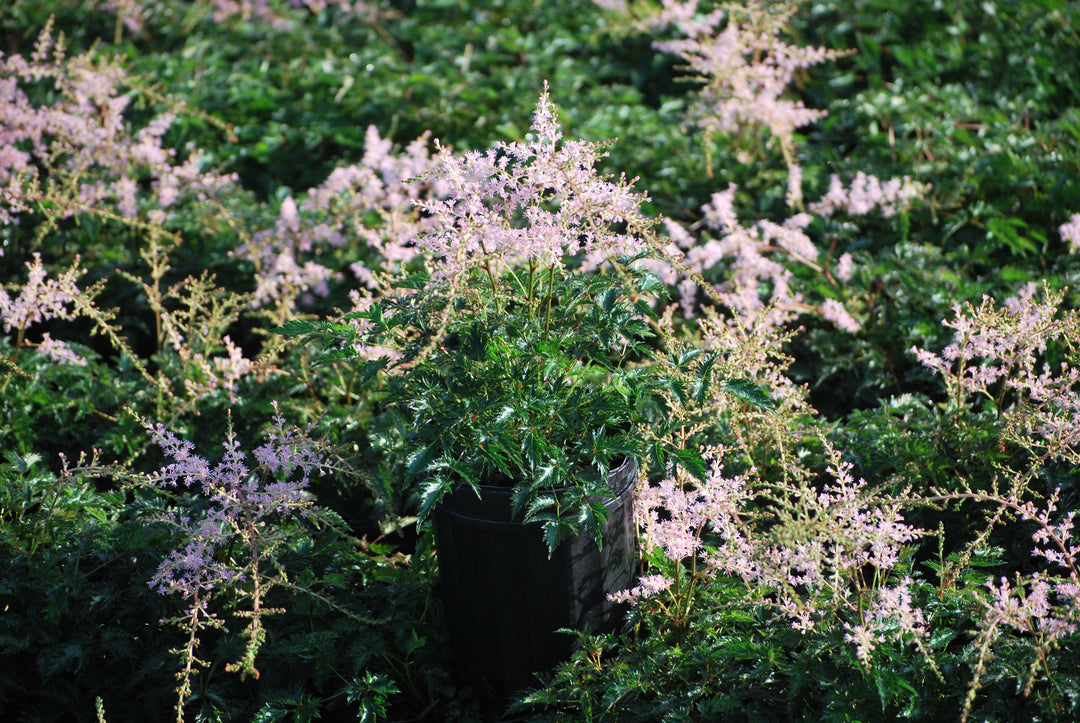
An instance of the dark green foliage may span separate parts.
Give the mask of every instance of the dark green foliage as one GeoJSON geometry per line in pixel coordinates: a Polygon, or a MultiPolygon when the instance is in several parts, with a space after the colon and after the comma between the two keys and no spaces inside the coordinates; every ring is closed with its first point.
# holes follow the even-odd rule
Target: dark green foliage
{"type": "MultiPolygon", "coordinates": [[[[7,721],[92,720],[94,696],[100,696],[109,721],[172,721],[176,661],[169,648],[181,646],[181,634],[160,622],[178,613],[181,600],[159,596],[147,585],[157,566],[175,543],[167,526],[154,522],[168,504],[199,505],[194,499],[171,500],[146,490],[97,493],[88,483],[49,474],[36,456],[10,456],[0,467],[0,553],[5,561],[0,584],[0,713],[7,721]]],[[[396,711],[417,713],[437,703],[448,721],[468,710],[468,702],[447,704],[456,694],[449,677],[443,629],[427,574],[429,552],[414,557],[412,568],[387,545],[361,545],[333,529],[300,526],[285,531],[292,542],[277,562],[295,573],[289,590],[279,590],[266,602],[285,611],[272,617],[271,630],[258,658],[259,679],[245,681],[223,670],[243,650],[243,619],[228,619],[230,632],[206,636],[200,653],[212,666],[198,676],[188,713],[234,720],[281,720],[281,715],[300,716],[302,707],[311,715],[375,717],[391,703],[396,711]]]]}
{"type": "MultiPolygon", "coordinates": [[[[421,288],[418,293],[384,298],[367,310],[344,317],[365,319],[371,325],[362,333],[348,323],[294,320],[272,331],[287,336],[320,341],[325,348],[322,364],[356,357],[364,381],[388,367],[405,370],[388,374],[378,396],[385,409],[380,436],[401,459],[406,503],[423,521],[444,495],[457,486],[495,485],[514,488],[513,513],[529,521],[542,522],[550,549],[581,529],[597,535],[606,520],[607,473],[628,456],[639,460],[650,454],[659,471],[676,464],[702,479],[706,468],[697,449],[646,445],[641,426],[650,425],[655,438],[664,439],[663,428],[681,423],[666,412],[670,400],[702,403],[714,381],[734,397],[766,409],[774,404],[760,387],[746,379],[712,380],[715,355],[694,349],[654,361],[648,322],[655,315],[645,300],[662,290],[655,276],[629,265],[615,271],[590,274],[529,274],[530,289],[507,303],[490,291],[488,277],[478,271],[471,279],[471,302],[421,288]],[[404,331],[409,342],[397,360],[358,358],[356,343],[390,345],[404,331]],[[447,303],[457,305],[447,319],[440,313],[447,303]]],[[[412,279],[405,286],[423,286],[423,280],[412,279]]]]}
{"type": "MultiPolygon", "coordinates": [[[[156,595],[146,584],[174,540],[153,518],[169,506],[198,503],[105,479],[60,476],[61,459],[93,448],[144,473],[160,463],[127,406],[165,422],[202,449],[214,445],[228,409],[242,445],[257,437],[277,400],[285,414],[337,446],[342,474],[311,481],[317,500],[344,520],[330,527],[294,522],[281,561],[295,586],[275,589],[266,641],[258,656],[258,681],[224,671],[243,651],[243,618],[230,618],[231,632],[208,635],[200,654],[213,664],[197,676],[189,720],[469,720],[476,716],[468,692],[454,689],[431,555],[408,514],[431,506],[444,489],[403,487],[402,477],[434,470],[453,480],[526,476],[537,490],[560,472],[543,462],[557,445],[594,490],[617,455],[644,452],[630,420],[664,412],[658,388],[636,395],[635,369],[598,352],[614,338],[631,339],[631,358],[653,349],[627,295],[587,288],[589,337],[564,327],[557,351],[513,315],[491,318],[491,328],[455,327],[446,342],[468,354],[436,355],[404,392],[447,423],[416,426],[412,409],[389,408],[371,386],[387,363],[328,364],[350,355],[332,345],[279,351],[261,330],[286,321],[245,311],[221,329],[268,366],[230,397],[222,389],[182,411],[143,375],[161,374],[179,394],[190,369],[162,341],[144,289],[121,273],[147,280],[145,235],[116,221],[89,216],[61,221],[44,235],[40,216],[0,228],[0,284],[22,283],[29,253],[40,252],[50,269],[66,268],[79,253],[92,281],[105,281],[98,305],[114,309],[131,356],[100,336],[86,319],[37,327],[75,341],[88,367],[52,364],[5,333],[0,345],[0,717],[6,720],[92,720],[96,696],[108,721],[172,720],[179,631],[160,622],[178,613],[180,601],[156,595]],[[474,380],[494,370],[526,392],[478,393],[474,380]],[[567,388],[553,374],[584,359],[592,364],[567,388]],[[555,441],[548,432],[586,424],[593,433],[555,441]],[[523,349],[549,359],[541,365],[511,363],[523,349]],[[463,455],[442,444],[448,437],[470,440],[463,455]],[[553,419],[545,430],[528,429],[535,415],[553,419]],[[408,442],[416,454],[394,458],[408,442]]],[[[809,228],[827,267],[846,251],[856,259],[853,279],[834,285],[806,267],[792,270],[807,298],[843,298],[864,325],[853,335],[807,314],[787,351],[855,475],[881,491],[989,489],[1004,469],[1026,465],[1025,452],[1002,443],[996,409],[948,406],[940,380],[913,359],[912,345],[939,351],[950,338],[941,321],[955,304],[987,294],[1002,300],[1031,280],[1071,287],[1065,306],[1076,308],[1080,262],[1056,231],[1080,206],[1080,4],[1066,0],[899,2],[895,0],[823,0],[805,3],[791,23],[793,41],[858,52],[801,74],[794,92],[829,115],[796,138],[808,202],[826,192],[830,175],[910,176],[933,185],[926,201],[901,216],[819,221],[809,228]]],[[[541,83],[549,81],[569,138],[615,139],[604,169],[637,177],[653,198],[645,208],[694,225],[711,194],[736,182],[741,217],[783,220],[785,168],[759,137],[718,140],[710,150],[686,116],[696,85],[644,32],[629,30],[589,2],[422,0],[380,3],[377,20],[272,3],[290,22],[280,27],[238,17],[216,23],[205,3],[146,0],[143,32],[118,31],[115,14],[88,0],[0,1],[0,52],[27,54],[51,14],[73,53],[89,48],[120,56],[137,77],[128,116],[137,127],[166,107],[186,106],[166,139],[181,154],[202,147],[216,171],[239,173],[242,187],[218,206],[186,203],[170,210],[166,228],[181,235],[160,288],[209,270],[229,295],[253,290],[251,265],[230,255],[252,232],[273,226],[281,200],[322,182],[331,169],[361,159],[367,125],[401,144],[427,131],[460,150],[524,137],[541,83]]],[[[944,569],[989,522],[986,509],[969,502],[908,510],[908,523],[945,533],[914,548],[907,564],[936,630],[926,643],[944,683],[914,645],[881,645],[867,670],[838,632],[802,634],[776,618],[763,593],[755,607],[731,579],[699,584],[686,618],[675,621],[656,607],[640,609],[617,635],[582,639],[582,649],[527,699],[521,714],[539,720],[955,720],[971,679],[979,603],[968,595],[989,579],[1031,567],[1029,527],[997,529],[943,594],[944,569]]],[[[975,699],[974,719],[1073,721],[1080,703],[1075,635],[1048,654],[1028,695],[1019,684],[1031,670],[1033,648],[1022,635],[997,645],[975,699]]],[[[698,379],[661,390],[694,402],[715,385],[758,408],[770,404],[758,387],[718,378],[707,355],[674,356],[669,363],[698,379]]],[[[1080,484],[1075,466],[1051,462],[1034,479],[1039,492],[1063,489],[1062,510],[1076,508],[1080,484]]],[[[348,281],[302,310],[323,319],[347,306],[348,281]]],[[[371,250],[346,246],[324,256],[335,269],[371,257],[371,250]]],[[[283,329],[332,337],[347,328],[296,319],[283,329]]],[[[700,478],[707,469],[695,448],[667,458],[700,478]]],[[[521,509],[546,520],[553,497],[521,497],[521,509]]],[[[371,312],[376,328],[408,321],[390,306],[371,312]]],[[[590,525],[597,516],[584,507],[571,521],[590,525]]],[[[34,101],[47,102],[54,90],[39,83],[34,101]]],[[[730,441],[727,428],[706,441],[730,441]]]]}

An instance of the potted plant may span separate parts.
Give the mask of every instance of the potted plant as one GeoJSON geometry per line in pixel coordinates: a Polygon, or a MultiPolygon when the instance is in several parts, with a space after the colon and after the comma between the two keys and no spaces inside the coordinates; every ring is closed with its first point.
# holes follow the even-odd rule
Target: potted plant
{"type": "MultiPolygon", "coordinates": [[[[276,332],[318,340],[331,349],[324,360],[354,359],[363,365],[365,379],[380,377],[380,402],[401,453],[403,482],[414,490],[420,521],[432,519],[451,634],[482,695],[499,702],[530,679],[532,671],[552,664],[569,649],[570,637],[554,632],[560,627],[604,626],[614,620],[607,594],[631,585],[635,558],[631,495],[640,462],[648,459],[653,470],[679,463],[699,477],[705,468],[696,450],[667,444],[671,402],[705,396],[715,357],[695,349],[671,350],[654,335],[656,313],[667,289],[650,267],[659,247],[655,221],[641,213],[646,198],[624,180],[601,176],[594,166],[604,151],[599,144],[564,140],[545,87],[528,139],[458,156],[440,146],[434,171],[425,179],[436,192],[418,205],[430,228],[416,239],[427,265],[398,281],[397,290],[336,321],[292,321],[276,332]],[[396,351],[373,359],[372,346],[396,351]]],[[[727,388],[751,402],[767,405],[767,397],[753,385],[729,383],[727,388]]]]}

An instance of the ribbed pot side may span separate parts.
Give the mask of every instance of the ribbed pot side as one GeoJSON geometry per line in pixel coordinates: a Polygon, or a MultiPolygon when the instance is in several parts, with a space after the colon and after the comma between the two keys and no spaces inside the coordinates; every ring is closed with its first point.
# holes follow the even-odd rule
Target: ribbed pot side
{"type": "Polygon", "coordinates": [[[633,492],[638,470],[636,462],[631,458],[609,473],[608,484],[615,496],[605,503],[610,515],[602,533],[602,546],[585,532],[560,544],[549,558],[540,523],[523,524],[511,517],[511,489],[482,486],[480,499],[467,487],[448,495],[432,514],[441,587],[458,673],[463,684],[472,686],[483,705],[502,708],[514,693],[537,682],[533,673],[549,669],[569,656],[574,642],[571,635],[555,632],[563,628],[600,632],[612,630],[620,621],[624,610],[607,599],[607,594],[631,587],[636,574],[637,552],[633,521],[633,492]]]}

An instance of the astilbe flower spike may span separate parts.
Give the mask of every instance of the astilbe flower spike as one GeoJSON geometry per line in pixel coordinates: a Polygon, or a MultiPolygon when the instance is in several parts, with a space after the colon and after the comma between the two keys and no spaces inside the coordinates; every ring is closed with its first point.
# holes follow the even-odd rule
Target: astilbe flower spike
{"type": "Polygon", "coordinates": [[[1059,227],[1059,232],[1063,240],[1070,245],[1070,250],[1075,253],[1080,253],[1080,214],[1073,214],[1067,222],[1059,227]]]}
{"type": "Polygon", "coordinates": [[[365,154],[359,163],[335,168],[321,185],[307,190],[298,201],[290,196],[282,200],[274,227],[256,230],[247,241],[229,254],[254,264],[256,287],[250,303],[255,308],[270,308],[276,320],[283,322],[301,304],[329,294],[330,283],[343,278],[335,263],[323,258],[328,251],[362,248],[366,258],[349,264],[349,268],[363,286],[357,294],[384,293],[390,290],[390,279],[404,271],[420,252],[415,238],[434,227],[434,220],[421,215],[417,202],[426,193],[439,194],[439,186],[409,181],[426,175],[432,168],[428,133],[414,140],[401,152],[396,152],[390,140],[381,138],[373,125],[365,133],[365,154]]]}
{"type": "Polygon", "coordinates": [[[654,222],[640,214],[640,204],[648,199],[623,177],[613,181],[602,177],[594,166],[603,154],[600,144],[564,139],[546,84],[535,109],[530,135],[525,142],[498,143],[486,152],[470,151],[458,157],[436,140],[437,156],[430,178],[446,196],[419,201],[420,208],[436,220],[435,229],[418,237],[422,249],[438,263],[432,277],[441,280],[459,277],[465,269],[484,264],[496,278],[509,268],[526,266],[531,260],[543,268],[561,268],[565,257],[582,256],[582,271],[598,268],[608,260],[645,251],[643,240],[651,235],[654,222]]]}
{"type": "MultiPolygon", "coordinates": [[[[686,62],[688,71],[704,84],[691,113],[692,120],[708,134],[734,134],[748,128],[766,127],[778,144],[789,171],[787,200],[790,207],[797,208],[802,204],[802,170],[798,163],[795,146],[795,131],[827,115],[826,111],[806,107],[802,100],[785,97],[795,76],[801,70],[847,55],[849,51],[794,46],[782,41],[780,36],[798,7],[796,2],[781,8],[754,0],[742,6],[729,5],[727,12],[717,9],[706,14],[700,13],[698,0],[662,0],[661,7],[637,22],[647,30],[658,30],[672,25],[685,37],[653,43],[656,49],[677,55],[686,62]]],[[[604,2],[604,6],[626,12],[625,4],[604,2]]]]}
{"type": "Polygon", "coordinates": [[[184,193],[203,199],[235,183],[235,175],[218,175],[202,170],[202,153],[196,149],[180,162],[174,149],[162,146],[163,137],[183,105],[179,104],[154,118],[143,128],[133,133],[124,115],[133,98],[122,87],[131,81],[118,61],[89,52],[67,58],[62,36],[54,37],[51,19],[40,34],[31,57],[0,55],[0,223],[12,223],[31,210],[46,211],[55,219],[90,213],[159,225],[165,221],[165,213],[184,193]],[[32,85],[51,80],[57,99],[46,105],[37,104],[30,96],[32,85]],[[148,175],[153,193],[139,197],[140,180],[148,175]]]}
{"type": "Polygon", "coordinates": [[[1033,282],[999,306],[986,296],[980,305],[963,304],[954,308],[954,318],[941,322],[955,331],[954,340],[938,354],[916,347],[910,350],[918,361],[941,376],[954,405],[961,409],[969,398],[978,396],[991,400],[1004,424],[1005,438],[1045,457],[1055,457],[1080,463],[1080,368],[1063,361],[1055,368],[1038,360],[1051,342],[1076,346],[1080,341],[1080,318],[1076,313],[1059,311],[1065,293],[1044,287],[1040,299],[1037,287],[1033,282]]]}
{"type": "Polygon", "coordinates": [[[248,619],[246,631],[247,647],[240,661],[226,668],[259,677],[254,661],[266,634],[262,618],[276,611],[264,606],[269,589],[289,582],[274,552],[284,539],[280,525],[290,517],[310,515],[316,508],[307,487],[312,474],[323,471],[324,457],[318,445],[302,430],[287,427],[281,414],[276,411],[266,442],[253,451],[258,467],[251,467],[230,426],[221,459],[213,463],[196,453],[193,443],[183,440],[163,425],[145,423],[148,432],[170,461],[147,479],[152,484],[165,489],[186,489],[196,492],[202,504],[176,510],[165,518],[177,533],[178,545],[163,561],[147,584],[162,595],[178,595],[185,603],[184,613],[173,619],[187,634],[187,644],[176,650],[182,661],[176,708],[178,722],[183,720],[183,708],[191,690],[191,680],[197,668],[206,664],[195,656],[203,629],[224,628],[227,622],[216,614],[214,602],[227,597],[249,608],[238,614],[248,619]]]}
{"type": "MultiPolygon", "coordinates": [[[[16,331],[16,348],[23,344],[26,330],[32,325],[53,319],[70,319],[75,315],[74,306],[84,292],[79,289],[77,282],[86,272],[81,266],[77,256],[71,268],[49,279],[39,254],[34,253],[32,261],[27,262],[28,278],[21,287],[18,296],[12,298],[4,288],[0,285],[0,319],[4,332],[16,331]]],[[[58,362],[82,366],[87,364],[86,360],[76,354],[62,341],[53,339],[48,333],[44,333],[36,348],[38,352],[58,362]]]]}

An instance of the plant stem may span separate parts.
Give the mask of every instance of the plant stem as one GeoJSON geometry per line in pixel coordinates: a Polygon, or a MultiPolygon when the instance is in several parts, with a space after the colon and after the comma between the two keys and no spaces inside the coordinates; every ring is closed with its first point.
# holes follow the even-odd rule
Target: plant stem
{"type": "Polygon", "coordinates": [[[551,313],[553,298],[554,274],[555,264],[549,265],[549,270],[547,294],[547,304],[544,327],[544,337],[547,338],[550,324],[551,313]]]}

